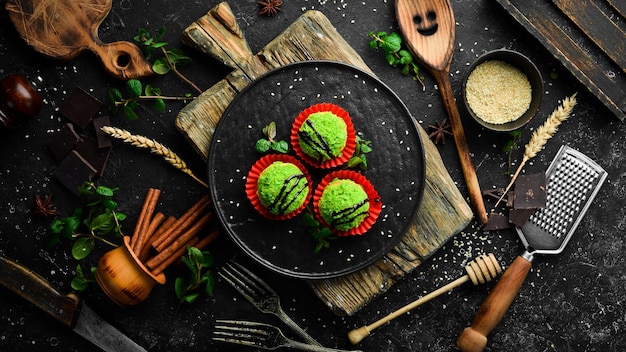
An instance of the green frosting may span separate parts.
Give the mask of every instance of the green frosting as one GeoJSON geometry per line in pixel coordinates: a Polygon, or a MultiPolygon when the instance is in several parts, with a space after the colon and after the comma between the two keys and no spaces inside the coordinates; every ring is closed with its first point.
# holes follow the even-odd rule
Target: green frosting
{"type": "Polygon", "coordinates": [[[269,165],[259,176],[257,184],[257,192],[260,202],[271,214],[280,215],[288,214],[298,209],[304,202],[309,192],[309,189],[306,177],[297,166],[291,163],[276,161],[269,165]]]}
{"type": "Polygon", "coordinates": [[[347,137],[347,126],[344,120],[331,112],[317,112],[308,116],[298,131],[300,149],[307,155],[321,162],[329,160],[340,156],[346,145],[347,137]]]}
{"type": "Polygon", "coordinates": [[[346,231],[359,226],[368,215],[369,207],[368,195],[360,184],[348,179],[334,179],[325,187],[318,203],[318,207],[320,214],[326,223],[332,227],[342,231],[346,231]]]}

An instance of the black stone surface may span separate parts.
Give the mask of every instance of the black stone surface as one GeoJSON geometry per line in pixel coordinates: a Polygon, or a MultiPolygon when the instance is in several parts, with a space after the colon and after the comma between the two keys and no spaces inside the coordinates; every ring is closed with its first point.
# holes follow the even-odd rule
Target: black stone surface
{"type": "MultiPolygon", "coordinates": [[[[459,102],[461,81],[469,65],[482,53],[499,48],[515,49],[530,57],[541,70],[545,82],[544,95],[538,114],[522,133],[522,138],[512,155],[515,169],[532,131],[544,121],[562,99],[577,92],[578,103],[571,118],[565,122],[540,154],[525,166],[525,173],[543,172],[563,143],[583,152],[608,171],[609,176],[566,249],[558,256],[538,256],[512,307],[489,338],[488,351],[622,351],[626,349],[625,269],[626,179],[623,164],[626,157],[626,129],[533,38],[493,1],[451,0],[456,19],[456,38],[450,78],[459,102]]],[[[70,214],[79,200],[51,176],[58,163],[44,146],[51,136],[61,130],[66,122],[58,110],[66,95],[77,85],[104,102],[109,88],[123,88],[123,84],[106,75],[97,57],[85,52],[69,63],[54,62],[36,53],[21,40],[2,9],[0,16],[0,75],[16,72],[28,76],[46,100],[41,115],[0,138],[0,198],[0,253],[32,268],[63,292],[68,292],[78,262],[71,258],[68,244],[48,249],[48,221],[29,216],[36,195],[54,194],[54,202],[61,214],[70,214]]],[[[306,282],[281,277],[258,266],[254,269],[278,291],[288,314],[327,347],[351,348],[346,332],[369,323],[463,275],[463,265],[480,254],[491,251],[505,267],[524,250],[513,229],[484,233],[474,222],[382,296],[351,317],[336,317],[313,293],[306,282]]],[[[276,17],[259,16],[256,0],[230,2],[253,52],[257,52],[306,10],[321,10],[378,76],[396,92],[423,128],[446,117],[434,79],[425,72],[425,89],[410,78],[401,75],[399,69],[388,66],[383,54],[368,47],[368,31],[397,31],[393,1],[376,0],[286,1],[276,17]]],[[[285,327],[275,318],[259,313],[223,282],[218,280],[213,297],[203,297],[193,304],[178,307],[172,284],[180,271],[172,270],[165,285],[154,290],[150,298],[140,305],[127,308],[116,307],[96,286],[80,294],[97,313],[150,351],[210,351],[251,350],[210,341],[215,318],[259,320],[285,327]]],[[[456,338],[471,322],[478,307],[495,283],[473,287],[467,283],[374,331],[358,347],[364,351],[454,351],[456,338]]],[[[148,186],[163,189],[159,206],[174,215],[179,215],[207,190],[156,156],[115,141],[104,176],[99,179],[101,184],[120,187],[118,203],[129,216],[124,229],[131,232],[148,186]]],[[[96,351],[96,348],[6,289],[0,288],[0,351],[96,351]]],[[[215,5],[217,1],[187,2],[182,6],[177,2],[158,0],[149,2],[117,1],[99,29],[102,41],[131,40],[139,28],[167,27],[165,38],[171,47],[183,47],[180,41],[182,30],[215,5]]],[[[182,156],[196,174],[204,175],[205,166],[174,126],[174,119],[182,105],[173,101],[162,114],[143,104],[137,121],[126,121],[120,116],[110,117],[114,125],[158,140],[182,156]]],[[[462,110],[465,130],[482,189],[499,188],[507,185],[507,154],[502,149],[511,136],[481,129],[462,110]]],[[[205,90],[230,72],[222,64],[188,49],[195,62],[182,70],[205,90]]],[[[232,258],[253,265],[225,235],[210,246],[218,266],[232,258]]],[[[462,192],[466,191],[454,146],[450,140],[439,147],[446,166],[462,192]]],[[[166,94],[179,95],[191,90],[172,74],[145,80],[166,94]]],[[[96,255],[80,263],[84,266],[96,265],[96,255]]],[[[104,106],[95,116],[109,115],[104,106]]],[[[97,255],[110,249],[99,244],[97,255]]]]}

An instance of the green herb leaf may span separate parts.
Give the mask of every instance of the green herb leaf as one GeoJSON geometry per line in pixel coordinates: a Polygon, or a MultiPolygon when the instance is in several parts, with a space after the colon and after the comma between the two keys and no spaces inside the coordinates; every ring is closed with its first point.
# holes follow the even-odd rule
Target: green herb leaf
{"type": "Polygon", "coordinates": [[[95,193],[102,196],[107,197],[111,197],[114,195],[115,189],[110,188],[105,186],[97,186],[95,190],[95,193]]]}
{"type": "Polygon", "coordinates": [[[271,142],[266,139],[261,139],[257,141],[255,145],[255,150],[260,153],[264,153],[268,151],[271,148],[272,144],[271,142]]]}
{"type": "Polygon", "coordinates": [[[276,125],[274,121],[273,121],[262,129],[263,133],[268,137],[269,141],[273,142],[275,138],[277,133],[276,129],[276,125]]]}
{"type": "Polygon", "coordinates": [[[384,42],[380,47],[386,52],[392,53],[397,52],[399,51],[402,45],[402,39],[400,35],[397,33],[393,32],[385,36],[384,38],[384,42]]]}
{"type": "Polygon", "coordinates": [[[154,100],[153,108],[158,112],[164,112],[166,109],[166,105],[163,99],[159,98],[158,98],[154,100]]]}
{"type": "MultiPolygon", "coordinates": [[[[72,289],[76,291],[83,291],[88,288],[90,283],[96,281],[86,275],[85,275],[79,263],[76,269],[76,276],[72,279],[71,284],[72,289]]],[[[96,269],[95,267],[92,267],[89,276],[93,277],[93,275],[96,269]]]]}
{"type": "Polygon", "coordinates": [[[191,303],[197,299],[199,294],[196,290],[203,288],[207,294],[212,295],[214,284],[214,279],[208,268],[213,265],[213,256],[207,251],[202,251],[194,247],[188,247],[186,256],[181,259],[189,271],[189,281],[182,277],[178,277],[175,282],[175,291],[180,303],[186,302],[191,303]]]}
{"type": "Polygon", "coordinates": [[[188,294],[183,297],[183,300],[188,303],[192,303],[199,297],[199,293],[194,293],[196,292],[188,294]]]}
{"type": "Polygon", "coordinates": [[[171,70],[166,58],[160,58],[156,60],[155,60],[152,66],[153,71],[157,74],[162,75],[164,75],[170,72],[171,70]]]}
{"type": "Polygon", "coordinates": [[[143,88],[142,84],[139,80],[135,79],[128,79],[130,80],[126,81],[126,86],[127,90],[132,96],[137,97],[141,95],[143,90],[143,88]]]}
{"type": "Polygon", "coordinates": [[[122,109],[124,116],[129,120],[133,121],[138,119],[138,116],[133,109],[133,108],[128,106],[124,106],[122,109]]]}
{"type": "Polygon", "coordinates": [[[285,154],[288,152],[289,146],[287,142],[285,141],[279,141],[271,144],[271,149],[279,153],[281,153],[285,154]]]}
{"type": "Polygon", "coordinates": [[[103,235],[109,232],[111,232],[116,224],[115,223],[113,215],[110,211],[97,216],[90,222],[89,227],[92,232],[98,235],[103,235]]]}
{"type": "Polygon", "coordinates": [[[93,237],[82,237],[77,239],[74,244],[72,248],[72,254],[75,259],[81,260],[87,257],[93,250],[95,245],[95,241],[93,237]]]}

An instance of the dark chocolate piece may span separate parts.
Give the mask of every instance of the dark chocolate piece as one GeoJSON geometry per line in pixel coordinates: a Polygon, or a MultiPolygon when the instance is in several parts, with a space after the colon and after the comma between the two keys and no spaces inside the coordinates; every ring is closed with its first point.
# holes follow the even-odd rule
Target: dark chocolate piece
{"type": "Polygon", "coordinates": [[[492,213],[489,215],[487,223],[484,226],[482,230],[485,231],[493,231],[498,230],[507,229],[512,227],[508,217],[500,214],[492,213]]]}
{"type": "Polygon", "coordinates": [[[521,227],[527,222],[530,217],[536,210],[537,209],[510,209],[509,212],[509,222],[514,225],[521,227]]]}
{"type": "Polygon", "coordinates": [[[59,132],[54,134],[48,141],[46,144],[47,147],[50,151],[55,159],[59,161],[63,160],[74,147],[81,138],[75,130],[71,123],[67,123],[59,132]]]}
{"type": "Polygon", "coordinates": [[[499,200],[502,195],[504,191],[504,189],[502,188],[497,188],[493,189],[483,190],[482,195],[486,197],[488,197],[494,200],[499,200]]]}
{"type": "Polygon", "coordinates": [[[98,111],[102,105],[102,103],[94,97],[79,87],[75,87],[65,99],[58,110],[60,114],[83,129],[88,125],[92,118],[98,111]]]}
{"type": "Polygon", "coordinates": [[[519,176],[515,184],[515,196],[513,204],[513,208],[518,209],[532,209],[545,208],[547,200],[546,187],[546,178],[545,173],[536,173],[538,174],[525,175],[519,176]]]}
{"type": "Polygon", "coordinates": [[[515,194],[513,191],[509,191],[507,194],[506,201],[506,207],[511,208],[513,208],[514,198],[515,200],[515,194]]]}
{"type": "Polygon", "coordinates": [[[97,139],[99,148],[108,148],[112,146],[112,138],[108,134],[100,129],[104,126],[110,126],[110,121],[109,116],[102,116],[93,119],[93,125],[95,130],[95,134],[97,139]]]}
{"type": "Polygon", "coordinates": [[[95,139],[90,137],[86,137],[79,141],[76,145],[74,149],[77,153],[81,155],[89,164],[95,168],[98,176],[103,176],[106,165],[112,148],[111,147],[105,148],[99,148],[98,141],[95,139]]]}
{"type": "Polygon", "coordinates": [[[54,172],[53,175],[58,181],[75,194],[78,195],[78,188],[84,184],[84,182],[89,181],[96,172],[96,169],[91,165],[78,153],[73,149],[64,160],[59,165],[54,172]]]}

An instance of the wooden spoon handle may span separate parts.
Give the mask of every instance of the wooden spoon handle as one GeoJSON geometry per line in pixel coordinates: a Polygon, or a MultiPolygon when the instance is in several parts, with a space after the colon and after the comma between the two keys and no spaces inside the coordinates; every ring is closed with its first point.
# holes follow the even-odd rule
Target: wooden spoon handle
{"type": "Polygon", "coordinates": [[[446,108],[451,128],[467,188],[470,201],[478,221],[481,224],[486,224],[488,219],[480,187],[472,161],[457,105],[448,75],[448,70],[441,71],[431,71],[438,82],[443,101],[446,108]]]}
{"type": "Polygon", "coordinates": [[[487,343],[487,336],[499,323],[517,295],[531,267],[531,261],[522,256],[518,256],[502,276],[499,281],[480,307],[473,321],[472,326],[465,329],[459,337],[457,341],[457,345],[462,352],[484,351],[487,343]]]}

